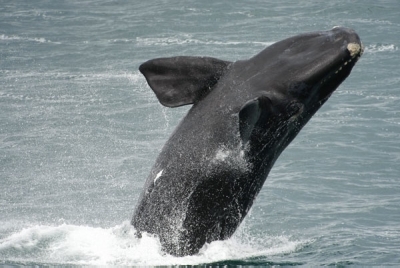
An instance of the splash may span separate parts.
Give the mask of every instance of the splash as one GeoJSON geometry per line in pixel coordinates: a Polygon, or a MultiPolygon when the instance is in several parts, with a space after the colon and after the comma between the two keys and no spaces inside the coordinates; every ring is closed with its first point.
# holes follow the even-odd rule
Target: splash
{"type": "Polygon", "coordinates": [[[122,224],[111,228],[104,228],[63,224],[58,226],[51,226],[37,225],[20,230],[0,240],[0,253],[3,263],[46,264],[93,265],[126,265],[130,266],[177,265],[191,265],[236,260],[242,260],[262,256],[266,258],[276,255],[287,254],[297,251],[310,242],[293,240],[285,236],[270,236],[266,235],[254,237],[245,232],[241,232],[226,241],[216,241],[205,245],[196,256],[175,257],[162,252],[160,242],[156,237],[144,233],[141,239],[134,237],[135,230],[127,221],[122,224]]]}
{"type": "Polygon", "coordinates": [[[218,148],[213,159],[212,160],[212,164],[216,164],[220,165],[221,162],[228,166],[239,169],[240,171],[245,172],[250,168],[250,164],[246,159],[244,150],[243,150],[240,145],[239,148],[234,149],[230,149],[224,146],[218,148]]]}

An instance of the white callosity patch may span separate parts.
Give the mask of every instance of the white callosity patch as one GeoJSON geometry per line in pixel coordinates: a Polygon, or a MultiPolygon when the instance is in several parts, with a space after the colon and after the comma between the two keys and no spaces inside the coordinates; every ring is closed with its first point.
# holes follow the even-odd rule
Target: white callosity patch
{"type": "Polygon", "coordinates": [[[362,45],[355,43],[349,43],[347,46],[347,50],[349,51],[352,58],[353,58],[357,55],[358,55],[359,53],[360,57],[363,51],[362,45]]]}
{"type": "Polygon", "coordinates": [[[154,181],[154,185],[158,179],[162,176],[163,170],[162,170],[159,172],[158,173],[155,178],[154,181]]]}

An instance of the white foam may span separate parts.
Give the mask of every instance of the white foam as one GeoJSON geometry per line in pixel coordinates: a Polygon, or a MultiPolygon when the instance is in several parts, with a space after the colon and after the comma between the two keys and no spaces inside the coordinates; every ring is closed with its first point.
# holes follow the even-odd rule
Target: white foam
{"type": "Polygon", "coordinates": [[[62,44],[59,42],[54,42],[50,40],[46,40],[46,39],[41,37],[37,38],[24,37],[16,36],[17,35],[8,36],[4,34],[0,35],[0,40],[11,41],[15,40],[19,40],[35,42],[41,43],[45,43],[62,44]]]}
{"type": "Polygon", "coordinates": [[[248,41],[227,41],[207,40],[203,40],[194,38],[190,35],[182,35],[180,36],[158,37],[149,37],[145,38],[139,37],[136,38],[136,43],[143,46],[165,46],[173,44],[174,45],[196,44],[207,45],[224,45],[222,46],[231,45],[247,45],[252,44],[250,45],[269,46],[275,42],[270,42],[248,41]]]}
{"type": "Polygon", "coordinates": [[[58,226],[47,226],[39,225],[23,229],[0,240],[0,255],[4,256],[2,261],[17,262],[28,262],[54,264],[99,265],[151,266],[156,265],[192,265],[230,260],[239,260],[259,256],[270,256],[280,254],[286,254],[297,251],[309,242],[292,240],[284,236],[275,237],[266,235],[255,237],[242,233],[224,241],[218,241],[205,245],[197,255],[177,258],[162,252],[158,239],[144,233],[140,240],[134,236],[135,229],[126,221],[125,223],[111,228],[104,228],[63,224],[58,226]]]}
{"type": "Polygon", "coordinates": [[[83,73],[61,72],[34,72],[36,71],[28,72],[16,71],[0,70],[0,74],[5,74],[8,78],[12,79],[19,78],[25,78],[32,77],[39,78],[56,79],[77,80],[84,81],[96,79],[99,80],[110,80],[114,79],[121,80],[127,80],[132,83],[135,84],[139,82],[146,82],[142,75],[138,71],[132,72],[125,72],[121,71],[117,72],[109,71],[111,72],[93,73],[83,73]]]}
{"type": "Polygon", "coordinates": [[[1,35],[0,36],[0,40],[20,40],[21,38],[17,36],[8,36],[3,34],[1,35]]]}
{"type": "Polygon", "coordinates": [[[395,45],[393,44],[374,44],[366,46],[364,52],[367,53],[372,53],[387,52],[391,52],[399,50],[397,49],[399,48],[395,45]]]}

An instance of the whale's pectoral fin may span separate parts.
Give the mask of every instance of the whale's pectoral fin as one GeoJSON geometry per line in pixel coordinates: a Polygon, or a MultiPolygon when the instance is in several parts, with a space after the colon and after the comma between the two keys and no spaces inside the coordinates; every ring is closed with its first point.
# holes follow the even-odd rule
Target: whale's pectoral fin
{"type": "Polygon", "coordinates": [[[244,104],[239,113],[239,131],[243,146],[249,141],[257,126],[262,125],[267,121],[271,105],[271,100],[265,96],[261,96],[257,98],[252,100],[251,100],[244,104]]]}
{"type": "Polygon", "coordinates": [[[151,60],[144,63],[139,67],[140,72],[144,75],[149,85],[155,93],[161,104],[168,107],[175,107],[195,103],[204,97],[218,81],[225,71],[230,62],[208,57],[194,57],[180,56],[182,57],[160,58],[151,60]]]}

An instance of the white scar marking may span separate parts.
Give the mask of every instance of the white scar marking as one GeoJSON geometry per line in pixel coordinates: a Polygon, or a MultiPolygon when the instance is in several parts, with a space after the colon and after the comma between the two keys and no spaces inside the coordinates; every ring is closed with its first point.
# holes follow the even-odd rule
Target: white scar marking
{"type": "Polygon", "coordinates": [[[154,180],[154,183],[156,183],[156,182],[161,176],[163,172],[163,170],[161,170],[156,176],[154,180]]]}

